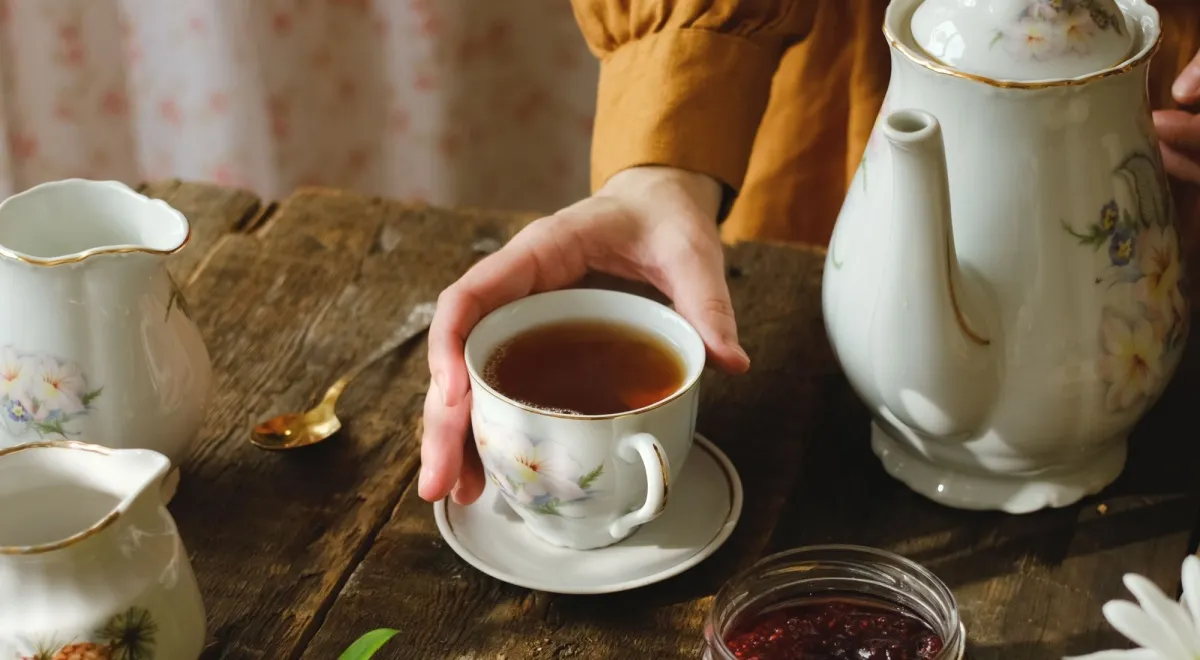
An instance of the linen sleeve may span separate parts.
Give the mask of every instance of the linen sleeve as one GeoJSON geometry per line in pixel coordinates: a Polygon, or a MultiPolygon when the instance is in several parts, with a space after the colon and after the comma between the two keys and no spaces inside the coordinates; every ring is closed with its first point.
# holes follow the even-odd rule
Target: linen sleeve
{"type": "Polygon", "coordinates": [[[709,175],[734,191],[742,185],[754,138],[770,94],[772,80],[784,50],[805,37],[812,25],[817,0],[571,0],[575,15],[591,51],[600,59],[601,65],[591,159],[591,185],[593,192],[618,171],[638,165],[666,165],[709,175]]]}

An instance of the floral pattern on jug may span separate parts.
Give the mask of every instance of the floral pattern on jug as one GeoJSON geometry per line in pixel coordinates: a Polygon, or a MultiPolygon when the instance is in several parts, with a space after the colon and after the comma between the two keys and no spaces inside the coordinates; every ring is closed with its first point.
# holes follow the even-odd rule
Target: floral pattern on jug
{"type": "Polygon", "coordinates": [[[172,275],[168,272],[167,277],[170,291],[164,317],[164,321],[169,321],[172,310],[177,308],[186,317],[191,318],[191,314],[185,298],[178,284],[172,275]]]}
{"type": "Polygon", "coordinates": [[[156,660],[155,646],[158,627],[150,612],[144,608],[133,606],[115,615],[101,627],[88,635],[78,636],[66,643],[50,640],[31,644],[28,649],[18,656],[17,660],[156,660]]]}
{"type": "Polygon", "coordinates": [[[1097,370],[1106,387],[1104,406],[1109,413],[1119,413],[1139,408],[1154,398],[1165,385],[1165,376],[1179,359],[1188,333],[1189,307],[1184,294],[1184,266],[1181,259],[1178,235],[1162,191],[1163,174],[1157,160],[1147,154],[1135,154],[1127,159],[1114,171],[1118,179],[1129,184],[1131,202],[1123,206],[1115,199],[1103,205],[1094,221],[1082,232],[1063,225],[1081,244],[1095,249],[1100,264],[1095,283],[1107,290],[1106,304],[1099,320],[1099,340],[1102,350],[1097,370]]]}
{"type": "Polygon", "coordinates": [[[476,434],[476,444],[487,476],[502,492],[508,501],[537,514],[562,516],[561,506],[585,501],[599,493],[592,487],[603,474],[603,464],[587,472],[562,445],[545,439],[536,440],[518,431],[487,424],[487,432],[476,434]]]}
{"type": "Polygon", "coordinates": [[[1002,44],[1008,53],[1019,59],[1047,60],[1074,53],[1084,55],[1089,54],[1093,38],[1099,31],[1114,30],[1119,34],[1124,34],[1121,18],[1114,15],[1094,0],[1032,0],[1011,25],[996,32],[992,45],[1002,44]]]}
{"type": "Polygon", "coordinates": [[[12,438],[19,438],[33,431],[40,437],[48,436],[65,438],[78,434],[71,431],[72,421],[92,410],[92,405],[101,395],[103,387],[92,388],[78,363],[53,356],[23,352],[12,346],[0,347],[0,416],[3,422],[3,428],[12,438]]]}

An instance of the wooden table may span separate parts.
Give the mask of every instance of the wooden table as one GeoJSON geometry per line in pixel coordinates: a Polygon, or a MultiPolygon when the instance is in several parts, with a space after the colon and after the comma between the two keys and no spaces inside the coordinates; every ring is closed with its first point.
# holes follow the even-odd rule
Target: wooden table
{"type": "Polygon", "coordinates": [[[530,592],[489,578],[460,560],[439,537],[430,506],[416,495],[420,414],[428,377],[423,344],[399,353],[355,382],[338,409],[347,426],[338,438],[308,450],[285,454],[265,453],[247,444],[248,428],[265,415],[307,407],[338,372],[381,342],[415,302],[431,300],[478,258],[477,249],[503,242],[531,217],[494,212],[450,211],[325,190],[303,190],[278,203],[265,203],[245,192],[168,180],[143,187],[182,210],[194,224],[194,243],[171,264],[216,363],[216,399],[207,424],[185,463],[180,491],[172,505],[201,584],[209,615],[208,658],[333,659],[357,636],[379,626],[402,630],[379,658],[448,659],[697,658],[710,596],[733,574],[764,554],[800,545],[833,542],[866,544],[897,551],[929,566],[953,587],[964,611],[974,659],[1046,659],[1125,644],[1101,618],[1101,603],[1125,594],[1120,575],[1136,571],[1175,591],[1181,559],[1195,545],[1200,509],[1200,447],[1191,418],[1200,371],[1193,351],[1167,395],[1135,435],[1128,471],[1102,496],[1076,506],[1020,517],[949,510],[924,500],[884,474],[868,447],[868,417],[839,372],[825,338],[820,305],[822,252],[747,243],[728,251],[729,276],[744,342],[756,365],[747,377],[705,376],[699,428],[726,451],[739,469],[747,491],[743,519],[719,553],[679,577],[640,590],[609,596],[569,597],[530,592]]]}

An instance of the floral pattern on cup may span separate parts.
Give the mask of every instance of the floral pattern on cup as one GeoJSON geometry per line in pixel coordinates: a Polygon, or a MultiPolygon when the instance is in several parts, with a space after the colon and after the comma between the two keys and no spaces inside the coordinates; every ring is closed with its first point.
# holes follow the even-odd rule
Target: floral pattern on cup
{"type": "Polygon", "coordinates": [[[1136,409],[1161,393],[1167,374],[1180,357],[1189,329],[1190,309],[1184,294],[1186,284],[1177,231],[1171,220],[1172,214],[1162,191],[1163,174],[1157,160],[1145,154],[1135,154],[1116,169],[1116,177],[1130,184],[1132,203],[1124,209],[1115,199],[1103,205],[1094,221],[1082,232],[1065,227],[1082,245],[1090,246],[1104,255],[1104,263],[1095,284],[1105,287],[1106,303],[1100,322],[1099,337],[1101,352],[1097,372],[1106,385],[1105,410],[1115,413],[1136,409]]]}
{"type": "Polygon", "coordinates": [[[0,347],[0,422],[10,436],[19,438],[33,431],[40,437],[51,436],[68,437],[76,434],[71,431],[71,424],[79,417],[92,411],[92,405],[101,394],[103,388],[90,388],[85,374],[77,363],[48,355],[23,353],[13,346],[0,347]]]}
{"type": "Polygon", "coordinates": [[[65,642],[44,640],[29,644],[28,649],[16,660],[156,660],[155,648],[158,626],[147,609],[134,606],[115,614],[102,626],[88,635],[78,636],[65,642]]]}
{"type": "Polygon", "coordinates": [[[477,423],[475,434],[476,445],[487,476],[504,494],[508,501],[537,514],[563,516],[561,508],[565,505],[583,502],[599,493],[594,486],[603,473],[603,464],[588,470],[575,461],[563,445],[547,439],[534,439],[518,431],[487,423],[477,423]]]}
{"type": "Polygon", "coordinates": [[[1105,9],[1097,0],[1030,0],[1028,4],[1010,25],[998,30],[992,42],[992,47],[1001,43],[1008,53],[1018,59],[1050,60],[1069,54],[1088,54],[1093,37],[1101,31],[1112,30],[1123,35],[1125,30],[1122,24],[1122,18],[1105,9]]]}

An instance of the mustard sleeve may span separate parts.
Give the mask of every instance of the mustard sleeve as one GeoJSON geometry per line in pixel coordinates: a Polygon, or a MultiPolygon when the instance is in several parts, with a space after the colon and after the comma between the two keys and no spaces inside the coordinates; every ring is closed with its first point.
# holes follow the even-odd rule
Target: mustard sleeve
{"type": "Polygon", "coordinates": [[[618,171],[637,165],[665,165],[707,174],[734,191],[741,186],[757,129],[769,97],[772,79],[784,49],[804,38],[811,27],[817,0],[572,0],[575,15],[588,45],[601,64],[592,151],[591,184],[593,192],[618,171]]]}

